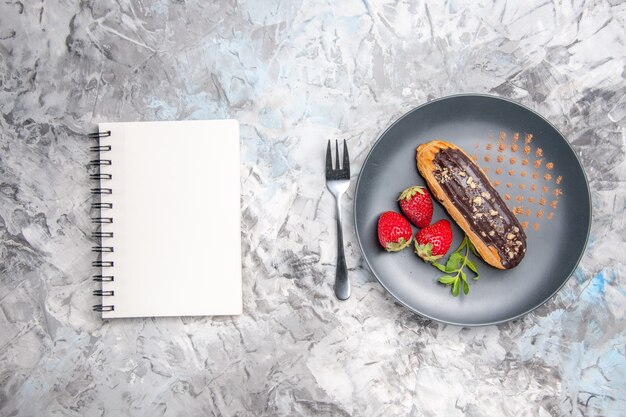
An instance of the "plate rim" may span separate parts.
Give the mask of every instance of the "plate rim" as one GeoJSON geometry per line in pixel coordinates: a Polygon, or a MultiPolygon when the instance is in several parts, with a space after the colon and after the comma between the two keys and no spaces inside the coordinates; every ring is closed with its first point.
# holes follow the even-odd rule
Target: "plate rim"
{"type": "Polygon", "coordinates": [[[355,188],[353,206],[353,218],[356,235],[360,252],[369,270],[384,289],[399,303],[410,311],[423,317],[443,324],[466,327],[481,327],[502,324],[515,320],[527,315],[548,302],[566,285],[573,275],[587,250],[593,218],[593,208],[592,197],[588,177],[577,153],[560,130],[546,118],[534,110],[514,100],[490,94],[478,93],[460,93],[440,97],[421,104],[402,114],[387,127],[375,140],[360,167],[355,188]],[[399,299],[383,282],[373,268],[363,248],[358,228],[357,217],[358,190],[362,178],[363,168],[367,163],[375,149],[385,135],[406,117],[428,105],[438,102],[461,97],[485,98],[500,101],[504,101],[519,107],[537,116],[555,130],[568,147],[574,156],[575,160],[583,174],[587,191],[589,215],[587,222],[585,241],[577,260],[561,284],[547,297],[536,305],[519,314],[509,318],[481,323],[466,323],[440,319],[427,314],[416,309],[399,299]]]}

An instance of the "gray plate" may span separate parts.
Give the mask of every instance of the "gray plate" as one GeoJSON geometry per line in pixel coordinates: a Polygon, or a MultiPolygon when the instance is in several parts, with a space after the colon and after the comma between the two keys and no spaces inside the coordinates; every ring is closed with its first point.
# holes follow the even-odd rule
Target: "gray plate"
{"type": "MultiPolygon", "coordinates": [[[[432,101],[409,112],[390,126],[375,143],[363,164],[357,183],[354,204],[356,231],[360,247],[368,266],[385,289],[401,303],[418,314],[445,323],[468,326],[476,326],[500,323],[522,316],[543,304],[563,286],[576,267],[584,251],[591,224],[590,194],[585,174],[576,155],[564,137],[545,119],[529,109],[505,99],[483,95],[456,95],[432,101]],[[416,169],[415,154],[417,146],[433,139],[441,139],[454,143],[476,157],[492,182],[501,181],[496,188],[502,196],[510,194],[509,207],[521,206],[531,210],[530,217],[523,213],[518,217],[521,222],[528,221],[527,236],[527,254],[519,266],[511,270],[500,271],[479,260],[480,280],[470,282],[470,294],[452,298],[450,290],[436,281],[442,273],[423,262],[409,249],[396,253],[387,253],[378,245],[376,228],[379,215],[386,210],[400,211],[396,199],[401,191],[411,185],[426,185],[416,169]],[[522,165],[525,133],[533,133],[527,166],[522,165]],[[506,133],[505,150],[498,152],[500,132],[506,133]],[[543,150],[543,160],[537,169],[535,165],[537,147],[543,150]],[[514,132],[519,132],[518,151],[512,152],[514,132]],[[543,186],[548,187],[545,205],[539,205],[543,186]],[[553,194],[557,187],[563,193],[557,197],[553,194]],[[557,203],[555,210],[549,205],[555,199],[557,203]],[[545,167],[548,162],[553,162],[552,170],[545,167]],[[556,184],[557,176],[562,176],[561,184],[556,184]],[[497,155],[503,155],[503,162],[498,162],[497,155]],[[544,177],[547,173],[553,177],[548,181],[544,177]],[[544,215],[536,217],[541,208],[544,215]],[[490,161],[484,160],[487,155],[492,156],[490,161]],[[516,200],[518,196],[524,200],[520,203],[516,200]],[[497,167],[503,171],[496,175],[497,167]],[[554,215],[548,221],[550,211],[554,215]]],[[[463,237],[462,231],[453,223],[454,240],[450,253],[459,245],[463,237]]],[[[436,202],[433,222],[442,218],[451,219],[441,205],[436,202]]]]}

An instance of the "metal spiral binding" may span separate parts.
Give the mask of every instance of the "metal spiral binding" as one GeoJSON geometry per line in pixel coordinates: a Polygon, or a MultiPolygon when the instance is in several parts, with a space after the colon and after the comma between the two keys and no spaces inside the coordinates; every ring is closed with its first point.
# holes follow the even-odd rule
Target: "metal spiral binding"
{"type": "Polygon", "coordinates": [[[104,275],[98,274],[92,276],[92,280],[96,282],[114,282],[114,276],[110,275],[104,275]]]}
{"type": "Polygon", "coordinates": [[[111,131],[106,131],[102,132],[96,132],[88,134],[88,137],[92,139],[98,139],[111,136],[111,131]]]}
{"type": "Polygon", "coordinates": [[[97,174],[90,174],[90,180],[110,180],[112,179],[112,175],[111,174],[99,173],[97,174]]]}
{"type": "Polygon", "coordinates": [[[114,236],[113,232],[108,232],[94,231],[96,232],[92,232],[92,238],[94,239],[109,238],[113,238],[114,236]]]}
{"type": "Polygon", "coordinates": [[[112,165],[112,164],[111,160],[94,159],[96,160],[90,160],[90,165],[95,166],[108,166],[112,165]]]}
{"type": "Polygon", "coordinates": [[[93,293],[94,296],[114,296],[114,291],[112,290],[94,290],[93,293]]]}
{"type": "Polygon", "coordinates": [[[93,311],[100,312],[107,312],[114,311],[115,308],[114,305],[105,305],[99,304],[93,306],[93,311]]]}
{"type": "MultiPolygon", "coordinates": [[[[90,180],[98,181],[99,186],[91,189],[91,194],[100,200],[102,195],[111,195],[113,192],[111,188],[103,186],[103,181],[107,181],[112,179],[112,174],[100,172],[102,167],[111,166],[113,161],[101,157],[102,153],[111,151],[112,145],[100,145],[99,139],[111,136],[111,131],[106,131],[88,134],[88,138],[98,140],[97,144],[90,147],[90,151],[98,153],[98,159],[92,159],[89,163],[90,166],[98,167],[98,172],[90,175],[90,180]]],[[[99,259],[92,262],[92,267],[100,269],[101,273],[92,276],[93,282],[114,282],[115,278],[113,274],[105,274],[104,271],[114,267],[114,261],[105,261],[99,259]]],[[[114,237],[113,232],[106,232],[99,230],[95,230],[91,235],[93,239],[99,240],[99,245],[92,247],[92,252],[99,253],[113,253],[115,248],[111,245],[105,245],[103,241],[114,237]]],[[[113,203],[98,201],[91,204],[92,209],[98,210],[100,215],[91,219],[92,223],[97,225],[102,224],[113,224],[113,218],[109,216],[103,216],[103,210],[113,209],[113,203]]],[[[110,312],[115,310],[114,304],[95,304],[92,309],[97,312],[110,312]]],[[[93,295],[99,297],[110,297],[114,296],[114,290],[104,290],[100,289],[93,291],[93,295]]]]}
{"type": "Polygon", "coordinates": [[[90,147],[90,151],[95,152],[100,152],[109,151],[111,150],[111,146],[109,145],[105,145],[107,146],[94,146],[90,147]]]}
{"type": "Polygon", "coordinates": [[[101,268],[109,268],[114,266],[114,262],[112,261],[93,261],[92,263],[92,267],[101,268]]]}
{"type": "Polygon", "coordinates": [[[104,253],[110,253],[114,252],[114,248],[113,247],[99,246],[95,246],[91,248],[93,252],[104,253]]]}
{"type": "Polygon", "coordinates": [[[91,194],[94,195],[99,195],[108,194],[108,195],[112,194],[112,189],[110,188],[92,188],[91,190],[91,194]]]}

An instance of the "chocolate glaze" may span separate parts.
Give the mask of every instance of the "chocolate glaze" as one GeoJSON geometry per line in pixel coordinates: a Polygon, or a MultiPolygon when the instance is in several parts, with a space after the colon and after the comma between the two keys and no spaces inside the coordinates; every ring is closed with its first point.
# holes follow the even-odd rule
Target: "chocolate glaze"
{"type": "Polygon", "coordinates": [[[503,268],[510,269],[519,264],[523,258],[526,250],[526,236],[520,223],[477,165],[462,152],[456,149],[440,149],[434,159],[434,175],[445,193],[469,224],[473,232],[488,246],[493,246],[497,249],[503,268]]]}

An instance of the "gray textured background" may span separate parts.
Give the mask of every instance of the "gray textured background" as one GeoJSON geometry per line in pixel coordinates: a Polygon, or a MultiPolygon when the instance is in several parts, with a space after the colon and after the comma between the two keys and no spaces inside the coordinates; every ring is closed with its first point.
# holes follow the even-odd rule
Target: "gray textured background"
{"type": "MultiPolygon", "coordinates": [[[[202,0],[89,2],[8,0],[0,7],[0,416],[255,415],[574,416],[619,415],[626,407],[625,180],[626,63],[625,4],[619,1],[509,2],[328,2],[246,1],[210,4],[202,0]],[[321,167],[327,138],[349,139],[355,174],[380,131],[403,112],[431,98],[459,92],[485,92],[512,98],[542,113],[561,129],[581,157],[592,186],[594,221],[588,249],[574,277],[554,299],[523,319],[495,327],[465,329],[423,320],[394,303],[363,265],[351,222],[346,225],[347,255],[354,286],[351,300],[341,303],[332,296],[335,253],[332,199],[325,189],[321,167]],[[92,284],[87,140],[81,135],[94,130],[94,122],[218,118],[232,117],[241,121],[244,278],[244,315],[236,318],[182,318],[103,321],[90,310],[92,284]]],[[[353,186],[343,207],[350,219],[353,186]]]]}

